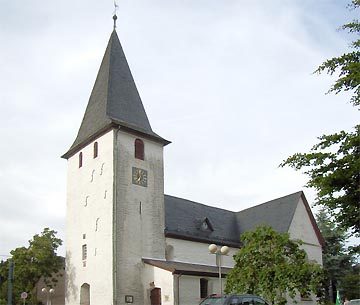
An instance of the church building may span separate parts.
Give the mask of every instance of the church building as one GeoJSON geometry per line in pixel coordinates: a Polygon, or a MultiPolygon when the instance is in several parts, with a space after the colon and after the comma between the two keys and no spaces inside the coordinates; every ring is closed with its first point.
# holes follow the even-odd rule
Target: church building
{"type": "MultiPolygon", "coordinates": [[[[269,225],[279,232],[289,232],[291,239],[301,239],[309,259],[322,264],[322,252],[323,240],[303,192],[294,193],[239,212],[230,211],[179,198],[164,194],[164,173],[163,150],[170,142],[153,131],[134,81],[115,28],[111,35],[77,135],[72,145],[62,157],[68,162],[67,187],[65,305],[123,305],[127,304],[146,305],[196,305],[207,295],[220,292],[219,282],[224,286],[226,280],[219,281],[219,273],[224,277],[234,264],[233,257],[241,245],[240,234],[259,225],[269,225]],[[228,247],[229,253],[221,256],[222,260],[220,268],[216,263],[216,256],[209,252],[209,244],[228,247]]],[[[302,300],[299,296],[299,304],[315,305],[315,299],[302,300]]]]}

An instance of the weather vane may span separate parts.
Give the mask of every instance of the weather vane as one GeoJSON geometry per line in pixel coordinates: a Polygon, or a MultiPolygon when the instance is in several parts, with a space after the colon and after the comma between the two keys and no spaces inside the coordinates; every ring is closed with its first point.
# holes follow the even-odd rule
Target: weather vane
{"type": "Polygon", "coordinates": [[[116,13],[118,8],[118,4],[117,4],[116,0],[114,0],[114,10],[113,14],[114,26],[114,31],[116,28],[116,23],[117,17],[116,13]]]}

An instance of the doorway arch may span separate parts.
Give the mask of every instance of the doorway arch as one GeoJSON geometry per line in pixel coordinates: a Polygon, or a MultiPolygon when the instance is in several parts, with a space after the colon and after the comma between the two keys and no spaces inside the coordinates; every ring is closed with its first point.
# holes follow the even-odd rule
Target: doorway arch
{"type": "Polygon", "coordinates": [[[81,286],[80,293],[80,305],[90,305],[90,285],[86,283],[85,283],[81,286]]]}

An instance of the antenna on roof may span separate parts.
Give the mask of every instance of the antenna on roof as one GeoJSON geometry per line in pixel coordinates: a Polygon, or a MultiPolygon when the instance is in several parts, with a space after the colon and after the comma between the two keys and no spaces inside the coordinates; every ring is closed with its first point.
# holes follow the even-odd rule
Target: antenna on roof
{"type": "Polygon", "coordinates": [[[118,8],[118,3],[117,5],[116,0],[114,0],[114,10],[113,14],[114,26],[114,31],[116,28],[116,23],[117,17],[116,13],[118,8]]]}

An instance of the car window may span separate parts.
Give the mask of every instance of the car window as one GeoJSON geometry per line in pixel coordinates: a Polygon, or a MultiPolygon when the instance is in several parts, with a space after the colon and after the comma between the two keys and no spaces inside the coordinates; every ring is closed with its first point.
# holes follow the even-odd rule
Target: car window
{"type": "Polygon", "coordinates": [[[202,305],[223,305],[225,302],[226,298],[222,297],[211,297],[207,298],[199,304],[202,305]]]}
{"type": "Polygon", "coordinates": [[[252,303],[253,298],[251,297],[243,297],[240,304],[245,305],[253,305],[253,301],[252,303]]]}
{"type": "Polygon", "coordinates": [[[254,297],[253,300],[253,305],[267,305],[267,303],[263,300],[259,298],[254,297]]]}
{"type": "Polygon", "coordinates": [[[232,305],[237,305],[241,304],[241,302],[240,298],[235,296],[236,297],[232,297],[229,304],[232,305]]]}

